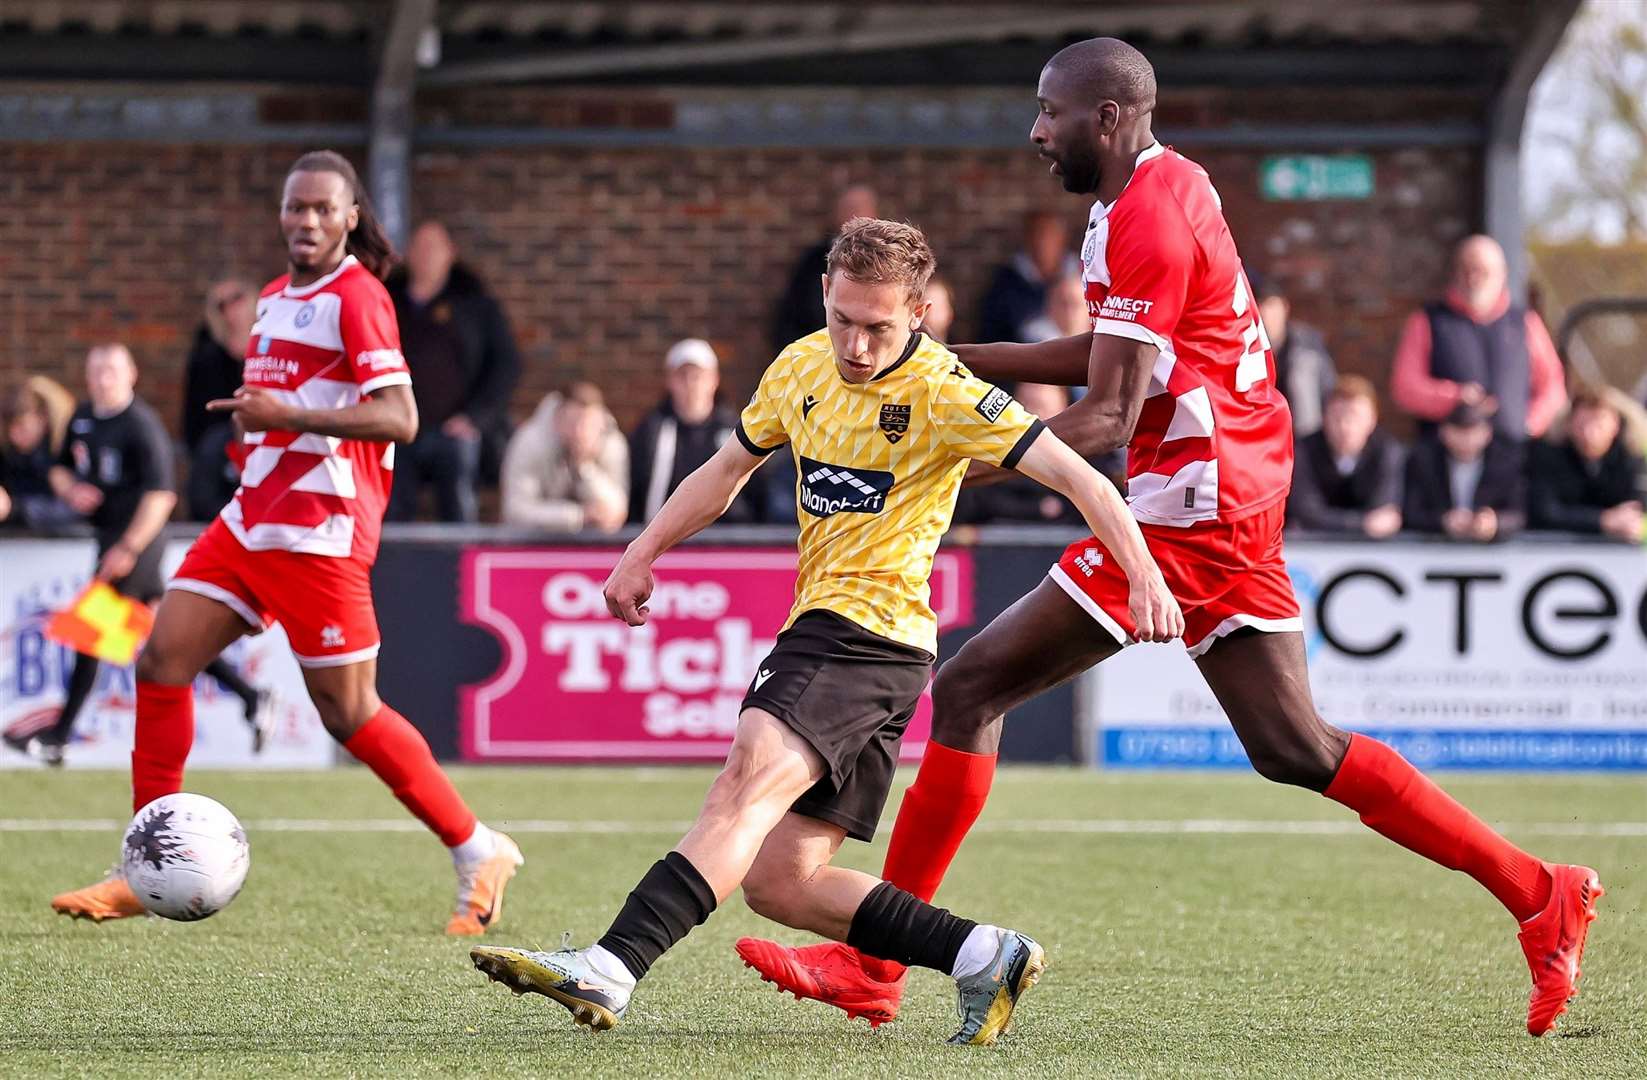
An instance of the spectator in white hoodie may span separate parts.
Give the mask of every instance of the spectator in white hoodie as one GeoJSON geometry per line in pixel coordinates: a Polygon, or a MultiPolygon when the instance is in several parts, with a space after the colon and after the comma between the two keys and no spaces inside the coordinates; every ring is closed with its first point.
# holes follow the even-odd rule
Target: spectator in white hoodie
{"type": "Polygon", "coordinates": [[[606,409],[600,389],[589,382],[577,382],[563,392],[546,396],[531,417],[515,431],[507,446],[501,469],[502,522],[559,532],[574,532],[586,529],[612,533],[624,524],[629,508],[628,480],[629,456],[627,443],[612,414],[606,409]]]}

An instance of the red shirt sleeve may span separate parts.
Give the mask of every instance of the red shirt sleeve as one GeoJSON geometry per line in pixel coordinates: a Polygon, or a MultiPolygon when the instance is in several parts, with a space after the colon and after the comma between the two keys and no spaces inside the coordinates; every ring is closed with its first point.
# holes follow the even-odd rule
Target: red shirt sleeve
{"type": "Polygon", "coordinates": [[[1400,408],[1419,418],[1437,421],[1442,420],[1460,401],[1460,387],[1458,383],[1432,376],[1430,366],[1431,343],[1428,318],[1422,310],[1409,316],[1399,341],[1391,367],[1390,380],[1390,396],[1400,408]]]}
{"type": "Polygon", "coordinates": [[[363,395],[391,385],[410,385],[411,377],[401,350],[396,315],[388,293],[376,279],[363,275],[357,285],[343,293],[339,320],[344,352],[363,395]]]}
{"type": "Polygon", "coordinates": [[[1529,310],[1525,320],[1529,359],[1529,399],[1527,413],[1527,434],[1533,438],[1542,438],[1555,418],[1568,405],[1564,371],[1556,347],[1539,315],[1529,310]]]}
{"type": "Polygon", "coordinates": [[[1196,263],[1197,245],[1187,218],[1175,201],[1164,197],[1123,202],[1110,214],[1105,259],[1111,282],[1094,315],[1094,331],[1149,342],[1163,349],[1170,349],[1170,340],[1184,310],[1196,263]]]}

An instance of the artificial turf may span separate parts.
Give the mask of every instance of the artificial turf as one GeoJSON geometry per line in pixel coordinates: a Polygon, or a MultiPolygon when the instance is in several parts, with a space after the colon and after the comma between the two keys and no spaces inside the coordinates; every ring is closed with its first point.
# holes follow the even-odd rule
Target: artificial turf
{"type": "MultiPolygon", "coordinates": [[[[809,940],[756,918],[735,898],[656,966],[617,1031],[591,1035],[542,997],[515,998],[471,969],[465,943],[440,934],[453,888],[449,859],[366,771],[353,768],[321,773],[190,773],[189,788],[225,801],[249,828],[254,862],[244,893],[221,915],[192,925],[147,918],[97,926],[53,915],[49,896],[93,880],[114,858],[128,803],[123,775],[91,772],[0,773],[0,1074],[23,1076],[476,1076],[644,1077],[1073,1076],[1647,1076],[1647,784],[1638,778],[1509,776],[1442,778],[1466,803],[1543,857],[1595,865],[1607,890],[1586,957],[1582,992],[1553,1039],[1523,1033],[1527,974],[1509,917],[1470,879],[1431,866],[1359,828],[1340,806],[1245,775],[1106,775],[1074,770],[1007,769],[938,900],[966,915],[1027,930],[1047,947],[1051,966],[1001,1046],[981,1050],[943,1046],[954,1023],[950,981],[928,971],[912,974],[901,1020],[874,1033],[826,1007],[781,996],[739,964],[730,943],[745,933],[809,940]]],[[[514,834],[527,858],[490,942],[555,948],[566,930],[581,944],[599,936],[627,891],[694,813],[710,774],[702,769],[455,769],[459,785],[483,818],[514,834]]],[[[847,843],[843,863],[876,870],[883,848],[847,843]]]]}

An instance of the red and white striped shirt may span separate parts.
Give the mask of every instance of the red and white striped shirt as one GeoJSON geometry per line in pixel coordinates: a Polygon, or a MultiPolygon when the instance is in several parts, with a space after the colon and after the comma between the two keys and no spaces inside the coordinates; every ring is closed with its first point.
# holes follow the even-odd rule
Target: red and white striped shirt
{"type": "MultiPolygon", "coordinates": [[[[243,384],[272,391],[302,410],[350,408],[378,389],[412,383],[401,349],[395,312],[385,287],[351,255],[333,272],[307,286],[290,286],[288,274],[274,280],[262,291],[243,368],[243,384]]],[[[282,550],[373,562],[390,488],[394,444],[286,431],[249,432],[240,487],[221,514],[224,524],[250,550],[282,550]]]]}
{"type": "Polygon", "coordinates": [[[1082,250],[1085,290],[1096,332],[1152,343],[1160,350],[1129,450],[1127,499],[1140,522],[1171,526],[1238,521],[1284,500],[1290,486],[1293,456],[1290,410],[1275,384],[1273,356],[1216,192],[1202,167],[1157,143],[1139,155],[1133,176],[1113,204],[1093,206],[1082,250]]]}

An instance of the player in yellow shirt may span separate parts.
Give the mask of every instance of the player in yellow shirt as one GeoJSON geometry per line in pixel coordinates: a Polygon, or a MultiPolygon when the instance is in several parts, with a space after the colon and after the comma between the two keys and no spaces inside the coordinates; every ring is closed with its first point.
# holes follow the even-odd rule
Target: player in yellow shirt
{"type": "Polygon", "coordinates": [[[1183,621],[1130,513],[1114,488],[1005,392],[972,376],[947,348],[915,331],[928,308],[921,297],[935,265],[923,235],[910,225],[855,218],[831,247],[823,286],[828,327],[792,344],[770,365],[742,416],[737,437],[685,480],[626,552],[604,587],[611,613],[635,627],[646,623],[654,560],[719,517],[764,456],[788,444],[796,458],[801,526],[796,600],[785,627],[751,682],[730,754],[690,832],[636,886],[608,932],[591,948],[542,952],[480,946],[471,953],[477,968],[514,989],[543,993],[570,1009],[576,1022],[607,1029],[621,1019],[636,983],[657,959],[741,885],[750,908],[774,920],[850,943],[870,955],[933,968],[956,977],[963,1023],[951,1042],[988,1044],[1006,1027],[1016,1002],[1044,967],[1043,949],[1025,934],[956,917],[870,875],[829,865],[845,836],[871,840],[893,779],[899,743],[935,661],[936,620],[928,604],[931,563],[970,461],[1016,469],[1070,498],[1128,575],[1139,640],[1167,640],[1182,633],[1183,621]]]}

